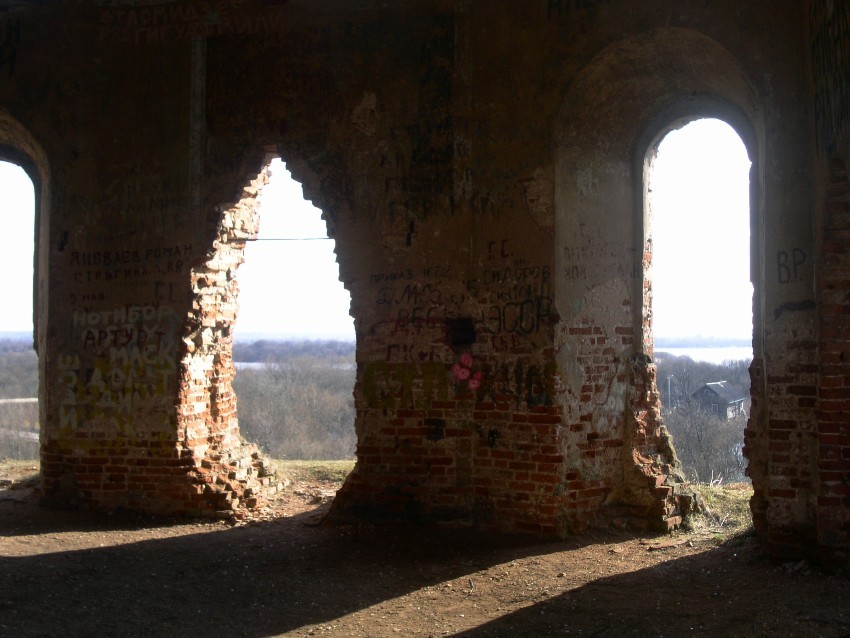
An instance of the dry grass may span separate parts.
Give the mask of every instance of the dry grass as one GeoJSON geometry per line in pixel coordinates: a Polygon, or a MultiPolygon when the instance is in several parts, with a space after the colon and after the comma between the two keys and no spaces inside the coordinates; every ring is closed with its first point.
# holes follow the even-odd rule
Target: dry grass
{"type": "Polygon", "coordinates": [[[39,482],[39,462],[36,460],[26,460],[0,459],[0,489],[19,488],[25,488],[36,487],[39,482]]]}
{"type": "Polygon", "coordinates": [[[272,463],[276,473],[279,477],[288,479],[293,482],[300,481],[307,481],[337,483],[341,484],[352,470],[355,464],[355,460],[337,460],[333,461],[319,460],[288,460],[274,459],[272,463]]]}
{"type": "Polygon", "coordinates": [[[705,507],[703,512],[690,517],[688,522],[691,530],[697,533],[712,533],[719,542],[730,538],[750,533],[752,529],[752,517],[749,506],[749,501],[753,494],[753,487],[748,483],[732,483],[723,485],[717,485],[699,484],[698,490],[702,496],[705,507]]]}

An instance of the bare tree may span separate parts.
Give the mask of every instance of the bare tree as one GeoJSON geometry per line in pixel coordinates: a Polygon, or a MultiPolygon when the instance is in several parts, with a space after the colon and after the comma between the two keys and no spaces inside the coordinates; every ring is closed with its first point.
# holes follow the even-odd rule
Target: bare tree
{"type": "Polygon", "coordinates": [[[354,424],[355,411],[352,394],[355,373],[352,354],[350,358],[331,361],[304,356],[285,361],[268,362],[263,367],[239,370],[234,385],[237,392],[240,429],[246,438],[259,444],[262,449],[271,456],[298,459],[345,459],[353,457],[356,443],[354,424]]]}
{"type": "Polygon", "coordinates": [[[738,482],[745,481],[745,463],[742,452],[743,444],[743,433],[746,423],[746,418],[740,417],[733,419],[715,415],[692,399],[679,404],[676,410],[665,415],[664,421],[673,438],[673,442],[686,474],[695,482],[738,482]]]}

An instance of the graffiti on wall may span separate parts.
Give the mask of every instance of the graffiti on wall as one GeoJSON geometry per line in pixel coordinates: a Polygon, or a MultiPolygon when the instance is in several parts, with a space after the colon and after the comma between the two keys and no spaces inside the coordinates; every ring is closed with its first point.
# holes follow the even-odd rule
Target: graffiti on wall
{"type": "Polygon", "coordinates": [[[551,268],[547,265],[534,264],[522,258],[513,258],[506,252],[508,240],[489,241],[488,254],[494,265],[483,267],[478,277],[465,280],[463,287],[448,279],[456,274],[452,264],[425,266],[417,269],[405,268],[397,271],[372,274],[369,281],[377,288],[375,303],[384,315],[390,317],[396,333],[413,328],[420,330],[430,328],[441,329],[449,320],[470,316],[494,339],[535,334],[552,322],[555,312],[552,291],[551,268]]]}
{"type": "MultiPolygon", "coordinates": [[[[194,254],[193,243],[187,243],[141,248],[110,250],[76,250],[68,251],[69,274],[74,283],[80,286],[111,284],[128,284],[143,281],[149,287],[148,294],[154,302],[183,302],[189,293],[188,282],[181,296],[181,288],[168,278],[188,273],[194,254]]],[[[76,308],[86,308],[86,304],[108,300],[105,290],[84,290],[80,288],[68,295],[69,304],[76,308]]]]}
{"type": "Polygon", "coordinates": [[[74,311],[71,326],[74,337],[73,354],[60,356],[57,363],[60,379],[59,427],[75,429],[89,426],[116,431],[126,431],[131,427],[134,415],[149,411],[161,403],[165,406],[173,404],[172,387],[176,381],[179,319],[175,311],[167,306],[127,306],[96,312],[74,311]]]}
{"type": "Polygon", "coordinates": [[[810,26],[812,30],[812,68],[816,91],[815,110],[819,147],[828,152],[832,152],[850,117],[850,5],[842,0],[811,0],[810,26]]]}
{"type": "Polygon", "coordinates": [[[806,252],[796,247],[788,251],[777,251],[777,261],[778,283],[783,284],[793,283],[801,281],[803,277],[802,272],[807,260],[807,256],[806,252]]]}
{"type": "Polygon", "coordinates": [[[633,250],[620,244],[608,242],[597,242],[592,244],[571,245],[563,247],[564,276],[568,281],[583,282],[595,280],[599,281],[609,279],[632,280],[642,277],[642,267],[640,263],[635,257],[633,250]]]}
{"type": "Polygon", "coordinates": [[[155,222],[173,230],[181,218],[168,214],[169,209],[176,205],[174,194],[181,188],[174,180],[154,168],[134,164],[127,166],[110,166],[103,171],[101,184],[96,199],[84,193],[76,184],[84,184],[84,179],[61,168],[57,170],[57,183],[56,202],[87,225],[95,225],[105,218],[128,223],[138,223],[141,219],[148,226],[155,222]]]}
{"type": "Polygon", "coordinates": [[[247,0],[208,0],[199,3],[177,2],[135,7],[110,7],[101,12],[99,27],[99,37],[102,42],[142,45],[176,42],[198,37],[203,38],[231,34],[240,35],[258,35],[278,33],[288,25],[285,16],[277,11],[249,14],[247,0]]]}
{"type": "Polygon", "coordinates": [[[474,297],[479,298],[482,291],[486,291],[488,307],[481,311],[481,321],[493,336],[516,335],[530,335],[538,332],[547,325],[554,315],[554,306],[551,294],[551,272],[548,265],[532,265],[523,259],[517,259],[510,265],[485,270],[481,277],[467,281],[466,287],[474,297]]]}
{"type": "Polygon", "coordinates": [[[497,397],[512,397],[516,408],[554,404],[559,376],[557,365],[553,362],[541,363],[528,357],[522,356],[492,364],[485,361],[475,361],[468,355],[460,358],[451,366],[434,362],[394,364],[384,361],[367,362],[362,366],[361,386],[368,407],[378,409],[412,408],[427,409],[433,401],[445,401],[460,395],[485,400],[497,397]]]}

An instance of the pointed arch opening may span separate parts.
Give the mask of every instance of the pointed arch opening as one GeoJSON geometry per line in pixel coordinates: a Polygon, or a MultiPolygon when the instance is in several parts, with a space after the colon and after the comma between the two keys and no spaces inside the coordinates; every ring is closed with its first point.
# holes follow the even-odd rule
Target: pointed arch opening
{"type": "Polygon", "coordinates": [[[270,177],[258,200],[259,227],[256,236],[246,243],[244,261],[238,270],[239,306],[234,345],[235,371],[234,387],[238,398],[240,432],[272,458],[295,460],[353,460],[356,446],[353,393],[356,372],[354,326],[349,311],[352,298],[341,282],[334,243],[320,210],[304,199],[301,185],[295,181],[279,157],[269,164],[270,177]]]}

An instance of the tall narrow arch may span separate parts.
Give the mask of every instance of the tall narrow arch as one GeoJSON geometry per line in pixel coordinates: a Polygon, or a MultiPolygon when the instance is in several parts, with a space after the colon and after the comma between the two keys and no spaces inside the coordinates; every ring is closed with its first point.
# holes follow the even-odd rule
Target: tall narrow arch
{"type": "Polygon", "coordinates": [[[638,241],[649,250],[642,256],[640,286],[642,303],[641,340],[645,355],[654,356],[654,339],[652,327],[652,283],[649,276],[652,255],[651,214],[648,192],[652,170],[659,144],[669,133],[697,120],[710,118],[723,121],[735,131],[743,143],[750,161],[749,187],[750,235],[750,279],[754,286],[753,303],[753,343],[754,357],[763,356],[763,296],[760,289],[764,266],[762,234],[760,230],[762,217],[761,172],[758,139],[751,121],[743,111],[732,103],[716,96],[692,96],[658,112],[637,142],[634,175],[640,179],[634,190],[638,199],[635,208],[641,212],[638,241]]]}
{"type": "MultiPolygon", "coordinates": [[[[659,28],[617,42],[600,51],[570,83],[558,114],[556,161],[556,305],[561,321],[558,355],[559,369],[571,371],[562,377],[561,398],[574,436],[562,438],[562,451],[577,482],[594,480],[615,463],[627,468],[622,477],[607,478],[598,485],[607,503],[619,503],[660,513],[666,529],[676,525],[688,508],[688,487],[661,419],[651,327],[651,282],[645,277],[652,249],[645,216],[647,151],[666,131],[696,116],[709,115],[730,122],[747,145],[752,163],[751,186],[753,281],[762,281],[761,238],[761,107],[757,93],[736,59],[711,37],[685,28],[659,28]],[[650,497],[644,490],[647,481],[670,486],[650,497]],[[606,356],[614,362],[601,369],[594,362],[606,356]],[[602,440],[601,450],[592,450],[602,440]]],[[[760,354],[761,290],[755,290],[756,351],[760,354]]]]}
{"type": "MultiPolygon", "coordinates": [[[[745,337],[751,347],[753,338],[752,283],[757,280],[751,246],[752,215],[748,196],[750,155],[739,134],[727,122],[700,114],[671,122],[660,130],[648,147],[644,161],[643,210],[645,244],[650,247],[643,262],[644,298],[642,343],[653,348],[656,336],[673,340],[660,348],[666,352],[674,352],[667,346],[703,343],[716,347],[745,337]]],[[[705,361],[690,362],[667,356],[654,357],[660,379],[666,426],[673,436],[687,477],[704,483],[719,478],[738,482],[744,480],[744,464],[741,454],[746,407],[745,395],[751,392],[746,370],[751,358],[744,347],[737,349],[745,365],[724,365],[724,375],[702,378],[695,385],[693,377],[711,373],[705,361]],[[729,401],[734,393],[734,403],[724,404],[716,391],[729,401]],[[700,386],[705,382],[721,382],[717,385],[700,386]]],[[[696,359],[712,352],[711,348],[685,352],[696,359]]]]}
{"type": "Polygon", "coordinates": [[[41,146],[26,128],[8,112],[0,107],[0,159],[20,165],[32,180],[35,194],[35,245],[34,318],[35,342],[37,347],[46,336],[46,322],[48,297],[48,262],[50,230],[49,219],[51,184],[51,177],[47,157],[41,146]]]}
{"type": "Polygon", "coordinates": [[[49,277],[50,211],[52,181],[47,155],[40,144],[25,126],[6,110],[0,107],[0,159],[21,166],[32,182],[35,202],[33,280],[33,344],[39,356],[39,422],[42,428],[41,443],[44,450],[48,404],[46,394],[47,389],[45,381],[48,362],[46,358],[48,331],[49,277]]]}

